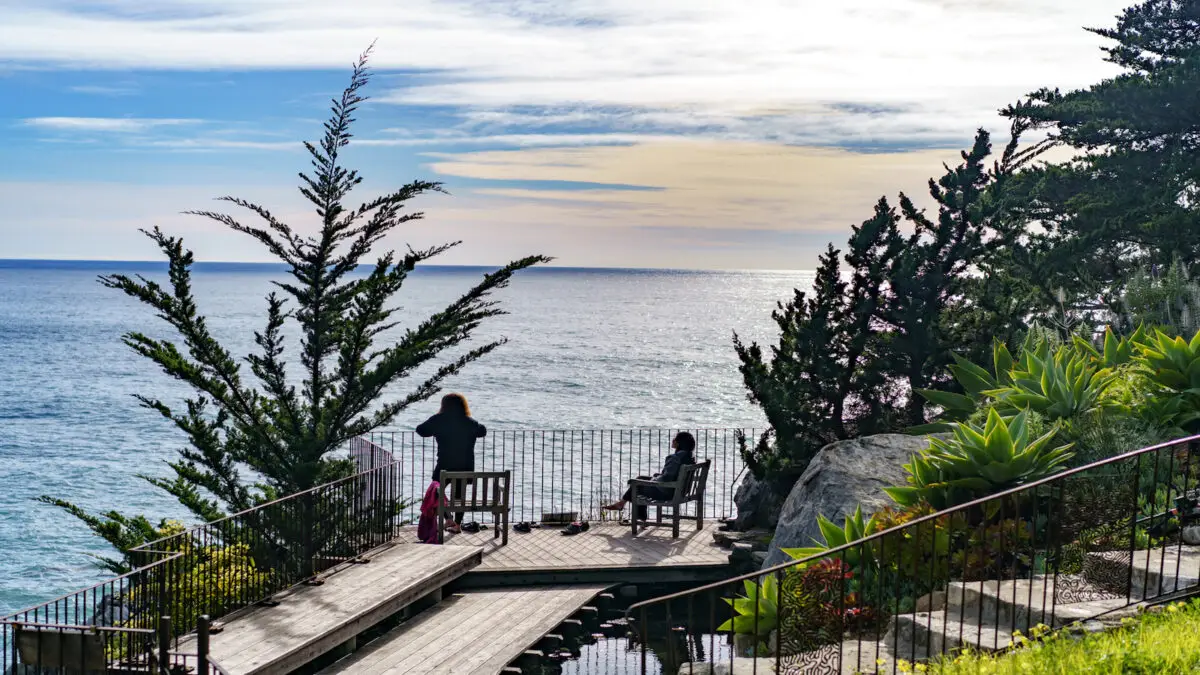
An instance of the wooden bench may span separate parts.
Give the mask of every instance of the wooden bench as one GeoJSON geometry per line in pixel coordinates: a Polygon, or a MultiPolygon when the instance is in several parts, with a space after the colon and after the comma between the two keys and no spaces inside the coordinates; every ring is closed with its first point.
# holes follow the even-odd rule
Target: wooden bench
{"type": "Polygon", "coordinates": [[[438,542],[442,544],[447,513],[491,513],[493,517],[493,538],[502,537],[501,545],[507,545],[510,511],[511,470],[496,472],[464,472],[442,471],[440,477],[437,522],[438,542]],[[445,494],[450,486],[450,497],[445,494]]]}
{"type": "Polygon", "coordinates": [[[156,633],[153,629],[88,625],[13,622],[5,621],[3,625],[10,625],[14,628],[13,653],[26,668],[40,672],[59,671],[69,673],[108,672],[115,664],[110,662],[107,653],[109,649],[122,651],[126,660],[157,664],[167,654],[165,643],[160,654],[153,654],[152,647],[156,633]]]}
{"type": "Polygon", "coordinates": [[[633,535],[636,536],[638,531],[637,506],[655,507],[657,511],[656,525],[663,526],[663,508],[671,509],[672,527],[672,538],[680,537],[680,520],[696,520],[698,531],[703,529],[704,505],[704,496],[711,460],[705,461],[682,467],[678,479],[673,482],[662,482],[640,479],[632,479],[628,480],[631,490],[631,503],[634,507],[631,520],[633,535]],[[645,494],[638,494],[639,487],[645,488],[652,487],[664,490],[674,488],[673,497],[666,500],[655,499],[645,494]],[[683,506],[690,502],[696,502],[696,516],[687,516],[682,514],[683,506]]]}

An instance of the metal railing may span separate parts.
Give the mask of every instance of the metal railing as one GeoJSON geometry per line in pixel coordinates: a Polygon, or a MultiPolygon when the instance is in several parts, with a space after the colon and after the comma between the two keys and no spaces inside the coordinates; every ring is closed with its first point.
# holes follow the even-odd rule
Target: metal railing
{"type": "Polygon", "coordinates": [[[296,493],[132,549],[128,554],[135,567],[133,572],[0,619],[0,674],[20,664],[28,674],[54,670],[43,661],[30,662],[18,647],[18,633],[55,626],[97,629],[105,635],[103,653],[110,671],[128,670],[132,663],[144,669],[150,661],[147,655],[165,639],[177,653],[181,636],[195,630],[202,616],[218,619],[247,606],[262,603],[280,591],[312,579],[336,566],[353,563],[364,553],[392,541],[404,523],[400,513],[403,503],[397,491],[399,468],[392,463],[296,493]],[[148,635],[151,646],[143,649],[139,641],[148,635]],[[172,617],[165,625],[161,617],[172,617]]]}
{"type": "Polygon", "coordinates": [[[1200,591],[1200,550],[1183,545],[1181,528],[1199,520],[1200,437],[1190,437],[1106,459],[939,512],[885,510],[878,516],[883,524],[873,534],[788,563],[707,586],[631,605],[631,642],[641,646],[639,672],[702,673],[895,673],[909,663],[933,661],[965,650],[998,651],[1076,621],[1119,617],[1141,604],[1161,602],[1200,591]]]}
{"type": "MultiPolygon", "coordinates": [[[[191,640],[203,616],[215,621],[247,607],[268,602],[272,596],[339,566],[356,562],[362,554],[394,540],[402,527],[419,519],[419,502],[430,480],[436,456],[436,442],[408,432],[376,432],[371,439],[354,439],[348,451],[360,470],[352,476],[271,501],[209,523],[187,529],[128,551],[133,572],[0,619],[0,675],[21,671],[17,675],[58,675],[72,665],[49,657],[73,640],[89,645],[91,659],[99,647],[106,668],[96,668],[94,659],[86,670],[157,672],[161,665],[221,671],[191,640]],[[32,653],[18,644],[34,640],[32,653]]],[[[513,470],[511,521],[540,519],[546,513],[573,513],[578,517],[596,517],[601,504],[618,498],[627,478],[657,472],[668,453],[676,430],[590,431],[493,431],[476,445],[477,470],[513,470]]],[[[734,483],[743,470],[736,437],[738,429],[693,430],[698,442],[696,457],[713,459],[705,515],[716,519],[733,513],[734,483]]]]}
{"type": "MultiPolygon", "coordinates": [[[[620,499],[629,478],[652,475],[660,470],[676,432],[689,431],[697,438],[696,460],[712,459],[706,494],[705,518],[715,520],[735,515],[734,494],[744,468],[736,436],[740,431],[752,439],[758,437],[758,429],[706,429],[554,430],[491,430],[476,443],[476,471],[512,470],[511,521],[540,521],[545,514],[574,514],[576,518],[601,519],[600,505],[620,499]]],[[[398,478],[400,495],[411,503],[403,515],[413,521],[419,517],[419,502],[431,480],[436,458],[436,440],[420,437],[413,431],[384,431],[371,434],[369,439],[377,448],[351,447],[352,456],[357,454],[363,467],[392,463],[404,467],[404,475],[398,478]]]]}

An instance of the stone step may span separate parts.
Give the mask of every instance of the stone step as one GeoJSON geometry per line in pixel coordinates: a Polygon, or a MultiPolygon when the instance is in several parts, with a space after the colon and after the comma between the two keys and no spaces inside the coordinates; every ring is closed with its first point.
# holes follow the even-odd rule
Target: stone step
{"type": "Polygon", "coordinates": [[[1012,642],[1012,632],[1000,627],[973,624],[949,618],[945,610],[932,612],[908,613],[894,616],[890,621],[888,630],[881,641],[899,659],[924,661],[952,651],[967,648],[990,652],[1006,649],[1012,642]]]}
{"type": "Polygon", "coordinates": [[[1181,545],[1174,545],[1163,548],[1145,550],[1090,552],[1084,558],[1083,575],[1091,583],[1113,593],[1128,597],[1132,600],[1143,600],[1200,587],[1200,547],[1181,545]]]}
{"type": "Polygon", "coordinates": [[[1092,586],[1081,577],[1064,575],[1057,577],[1036,577],[1029,579],[971,582],[951,582],[947,589],[946,619],[956,624],[981,625],[1026,632],[1041,623],[1056,628],[1110,612],[1135,613],[1123,595],[1116,595],[1092,586]]]}

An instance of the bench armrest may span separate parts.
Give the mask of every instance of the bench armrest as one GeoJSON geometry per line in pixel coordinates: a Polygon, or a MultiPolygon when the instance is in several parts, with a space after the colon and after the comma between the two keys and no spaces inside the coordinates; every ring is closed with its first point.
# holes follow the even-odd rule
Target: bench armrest
{"type": "Polygon", "coordinates": [[[653,480],[637,479],[628,479],[627,484],[631,486],[657,487],[664,488],[677,488],[679,484],[679,481],[663,482],[653,480]]]}

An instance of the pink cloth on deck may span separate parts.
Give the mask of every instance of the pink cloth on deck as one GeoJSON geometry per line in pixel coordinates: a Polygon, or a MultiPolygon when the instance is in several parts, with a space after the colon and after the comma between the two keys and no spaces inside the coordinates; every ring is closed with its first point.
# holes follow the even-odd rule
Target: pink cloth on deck
{"type": "Polygon", "coordinates": [[[437,521],[438,494],[440,486],[439,481],[432,481],[428,487],[421,503],[420,514],[417,533],[419,540],[423,543],[438,544],[437,521]]]}

